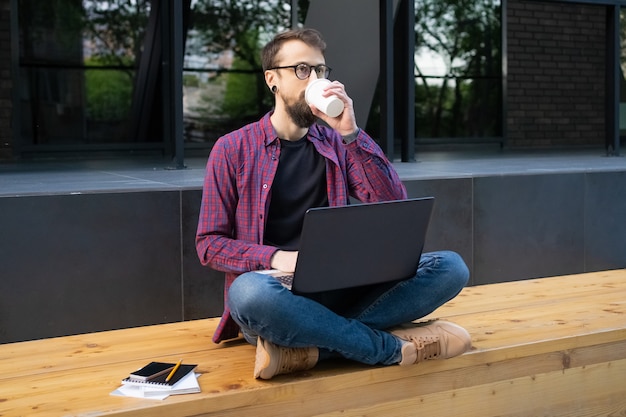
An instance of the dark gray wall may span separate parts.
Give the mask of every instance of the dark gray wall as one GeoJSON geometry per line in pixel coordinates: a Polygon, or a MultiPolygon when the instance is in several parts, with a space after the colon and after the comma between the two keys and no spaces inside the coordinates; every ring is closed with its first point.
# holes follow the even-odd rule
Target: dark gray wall
{"type": "Polygon", "coordinates": [[[379,18],[379,0],[315,0],[310,3],[305,23],[306,26],[318,29],[323,35],[327,45],[325,55],[326,63],[333,69],[330,78],[339,81],[344,84],[354,103],[355,115],[360,126],[366,126],[379,75],[379,51],[380,47],[379,18]]]}
{"type": "Polygon", "coordinates": [[[0,342],[6,342],[175,321],[220,315],[222,308],[221,295],[223,290],[222,275],[200,265],[194,247],[194,240],[201,190],[193,191],[133,192],[93,194],[11,197],[0,198],[0,231],[0,342]]]}
{"type": "MultiPolygon", "coordinates": [[[[72,195],[50,195],[0,198],[0,343],[119,328],[216,316],[222,312],[223,274],[200,266],[193,243],[202,191],[198,190],[126,192],[72,195]]],[[[626,172],[490,176],[486,177],[405,181],[410,197],[434,195],[436,202],[425,250],[451,249],[461,253],[471,269],[471,285],[626,267],[626,223],[622,220],[626,209],[626,172]]]]}

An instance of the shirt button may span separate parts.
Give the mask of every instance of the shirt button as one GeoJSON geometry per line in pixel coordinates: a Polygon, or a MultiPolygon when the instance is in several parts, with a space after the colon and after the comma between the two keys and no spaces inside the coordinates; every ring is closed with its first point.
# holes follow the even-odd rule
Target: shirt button
{"type": "Polygon", "coordinates": [[[268,188],[268,184],[263,184],[263,189],[267,189],[268,188]]]}

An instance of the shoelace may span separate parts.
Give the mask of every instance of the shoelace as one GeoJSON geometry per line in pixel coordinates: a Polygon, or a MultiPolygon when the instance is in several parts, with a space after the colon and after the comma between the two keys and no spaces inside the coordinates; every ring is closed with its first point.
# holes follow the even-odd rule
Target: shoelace
{"type": "Polygon", "coordinates": [[[415,362],[416,363],[426,360],[434,359],[438,357],[441,353],[441,348],[438,336],[421,336],[419,337],[409,337],[408,340],[414,344],[416,348],[417,352],[417,358],[415,362]]]}

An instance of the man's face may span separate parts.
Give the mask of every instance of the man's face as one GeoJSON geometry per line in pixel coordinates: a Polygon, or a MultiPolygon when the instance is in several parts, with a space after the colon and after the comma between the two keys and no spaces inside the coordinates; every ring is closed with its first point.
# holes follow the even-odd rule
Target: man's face
{"type": "Polygon", "coordinates": [[[317,118],[312,114],[311,110],[304,97],[304,92],[302,92],[300,97],[293,102],[288,101],[288,98],[282,97],[285,102],[285,109],[287,113],[295,124],[299,127],[303,128],[307,128],[313,125],[317,118]]]}
{"type": "MultiPolygon", "coordinates": [[[[306,87],[309,83],[317,78],[315,71],[311,71],[311,75],[308,79],[302,80],[297,77],[293,68],[285,68],[272,71],[277,73],[273,80],[278,89],[277,94],[279,99],[284,102],[285,111],[296,125],[303,128],[310,127],[316,120],[304,98],[304,94],[306,87]]],[[[277,56],[276,66],[290,66],[302,63],[313,66],[325,63],[324,57],[321,51],[310,47],[302,41],[296,40],[285,42],[277,56]]]]}

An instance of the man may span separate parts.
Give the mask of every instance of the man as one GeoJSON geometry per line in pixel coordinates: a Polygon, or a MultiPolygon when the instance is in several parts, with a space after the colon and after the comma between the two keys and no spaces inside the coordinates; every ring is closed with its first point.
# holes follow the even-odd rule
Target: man
{"type": "Polygon", "coordinates": [[[254,377],[265,379],[284,373],[311,368],[320,360],[338,355],[368,364],[407,365],[428,359],[447,358],[461,354],[471,347],[470,335],[460,326],[440,320],[414,325],[399,326],[425,316],[458,294],[467,282],[469,274],[466,265],[456,253],[447,251],[423,254],[415,277],[399,282],[327,292],[306,297],[294,295],[271,276],[253,271],[272,269],[293,272],[297,261],[299,237],[305,211],[311,207],[347,205],[350,195],[365,203],[407,198],[406,191],[396,172],[377,144],[357,126],[352,101],[341,83],[333,81],[325,92],[326,96],[334,94],[344,102],[344,111],[333,119],[306,103],[304,93],[307,84],[320,77],[327,78],[331,70],[324,60],[325,43],[317,30],[297,29],[277,35],[262,51],[262,62],[266,84],[275,97],[275,108],[260,120],[220,138],[212,150],[207,163],[196,242],[201,264],[226,272],[225,295],[225,312],[213,338],[215,342],[237,337],[240,330],[247,341],[257,346],[254,377]],[[328,128],[316,124],[317,117],[327,123],[328,128]]]}

